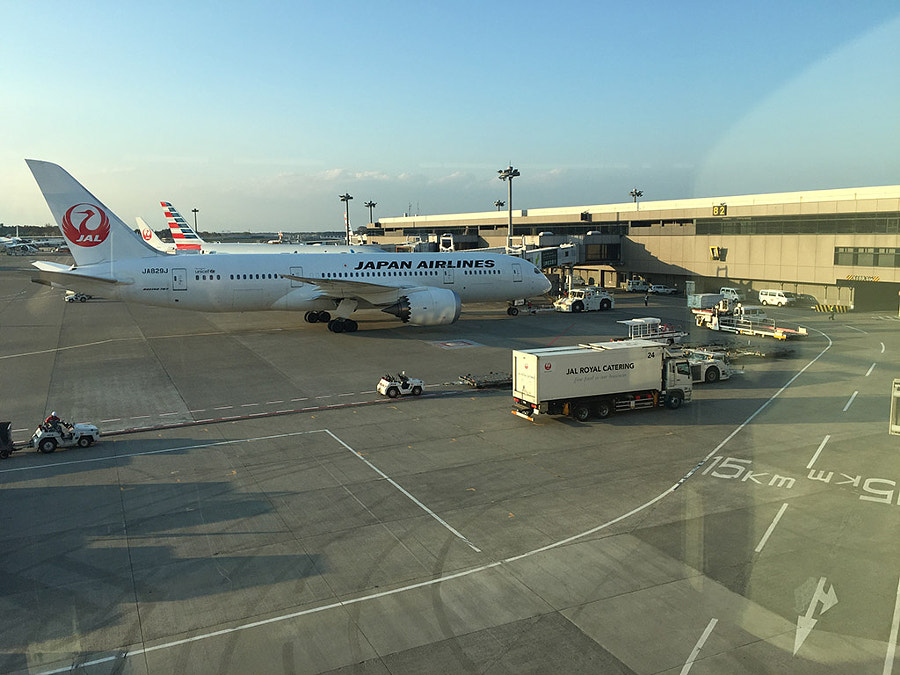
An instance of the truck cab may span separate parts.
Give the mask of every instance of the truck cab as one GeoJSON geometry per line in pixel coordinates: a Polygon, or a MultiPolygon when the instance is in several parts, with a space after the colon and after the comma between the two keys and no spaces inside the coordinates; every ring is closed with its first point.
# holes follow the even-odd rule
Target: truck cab
{"type": "Polygon", "coordinates": [[[664,402],[667,408],[674,409],[679,408],[683,403],[692,401],[693,385],[693,379],[690,364],[687,358],[680,355],[676,357],[667,355],[664,361],[664,378],[663,383],[665,396],[664,402]]]}

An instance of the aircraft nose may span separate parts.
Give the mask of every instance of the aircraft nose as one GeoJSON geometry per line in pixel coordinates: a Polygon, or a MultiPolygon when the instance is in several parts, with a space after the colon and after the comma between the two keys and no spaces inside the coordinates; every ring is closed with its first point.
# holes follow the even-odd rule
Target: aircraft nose
{"type": "Polygon", "coordinates": [[[540,277],[538,284],[538,294],[541,295],[545,294],[551,290],[552,284],[548,278],[542,273],[538,270],[540,277]]]}

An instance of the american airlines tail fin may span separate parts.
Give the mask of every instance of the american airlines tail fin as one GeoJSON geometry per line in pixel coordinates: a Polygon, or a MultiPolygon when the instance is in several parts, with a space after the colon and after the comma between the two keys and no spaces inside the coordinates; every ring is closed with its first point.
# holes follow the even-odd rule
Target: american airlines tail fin
{"type": "Polygon", "coordinates": [[[60,166],[49,162],[27,159],[27,163],[67,243],[77,266],[82,266],[114,261],[113,252],[116,258],[149,257],[162,254],[143,242],[125,223],[60,166]]]}
{"type": "Polygon", "coordinates": [[[164,211],[167,221],[178,251],[200,251],[204,242],[199,236],[190,226],[170,202],[161,201],[160,203],[164,211]]]}
{"type": "Polygon", "coordinates": [[[166,253],[174,253],[175,249],[174,245],[164,243],[141,217],[137,217],[136,220],[142,239],[156,249],[166,253]]]}

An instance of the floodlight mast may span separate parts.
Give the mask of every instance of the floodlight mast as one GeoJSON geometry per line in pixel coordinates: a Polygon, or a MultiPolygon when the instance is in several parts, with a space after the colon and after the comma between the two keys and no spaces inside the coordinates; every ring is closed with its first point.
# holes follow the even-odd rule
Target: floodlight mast
{"type": "Polygon", "coordinates": [[[508,250],[511,246],[511,243],[513,227],[512,222],[512,186],[513,178],[520,176],[520,172],[515,168],[510,165],[505,169],[498,170],[500,180],[508,182],[508,226],[507,241],[506,246],[508,250]]]}
{"type": "Polygon", "coordinates": [[[339,196],[340,200],[345,204],[345,224],[346,244],[349,246],[351,243],[350,229],[349,210],[349,201],[354,198],[348,193],[339,196]]]}

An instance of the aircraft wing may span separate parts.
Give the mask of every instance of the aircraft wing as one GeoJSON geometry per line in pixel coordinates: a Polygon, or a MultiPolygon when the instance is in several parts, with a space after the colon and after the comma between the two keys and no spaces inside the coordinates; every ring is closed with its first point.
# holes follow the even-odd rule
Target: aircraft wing
{"type": "Polygon", "coordinates": [[[67,288],[73,288],[73,285],[79,281],[92,284],[96,287],[96,284],[119,284],[124,282],[112,277],[95,275],[82,272],[77,268],[62,264],[44,261],[36,261],[31,264],[39,271],[36,281],[51,281],[62,285],[67,288]]]}

